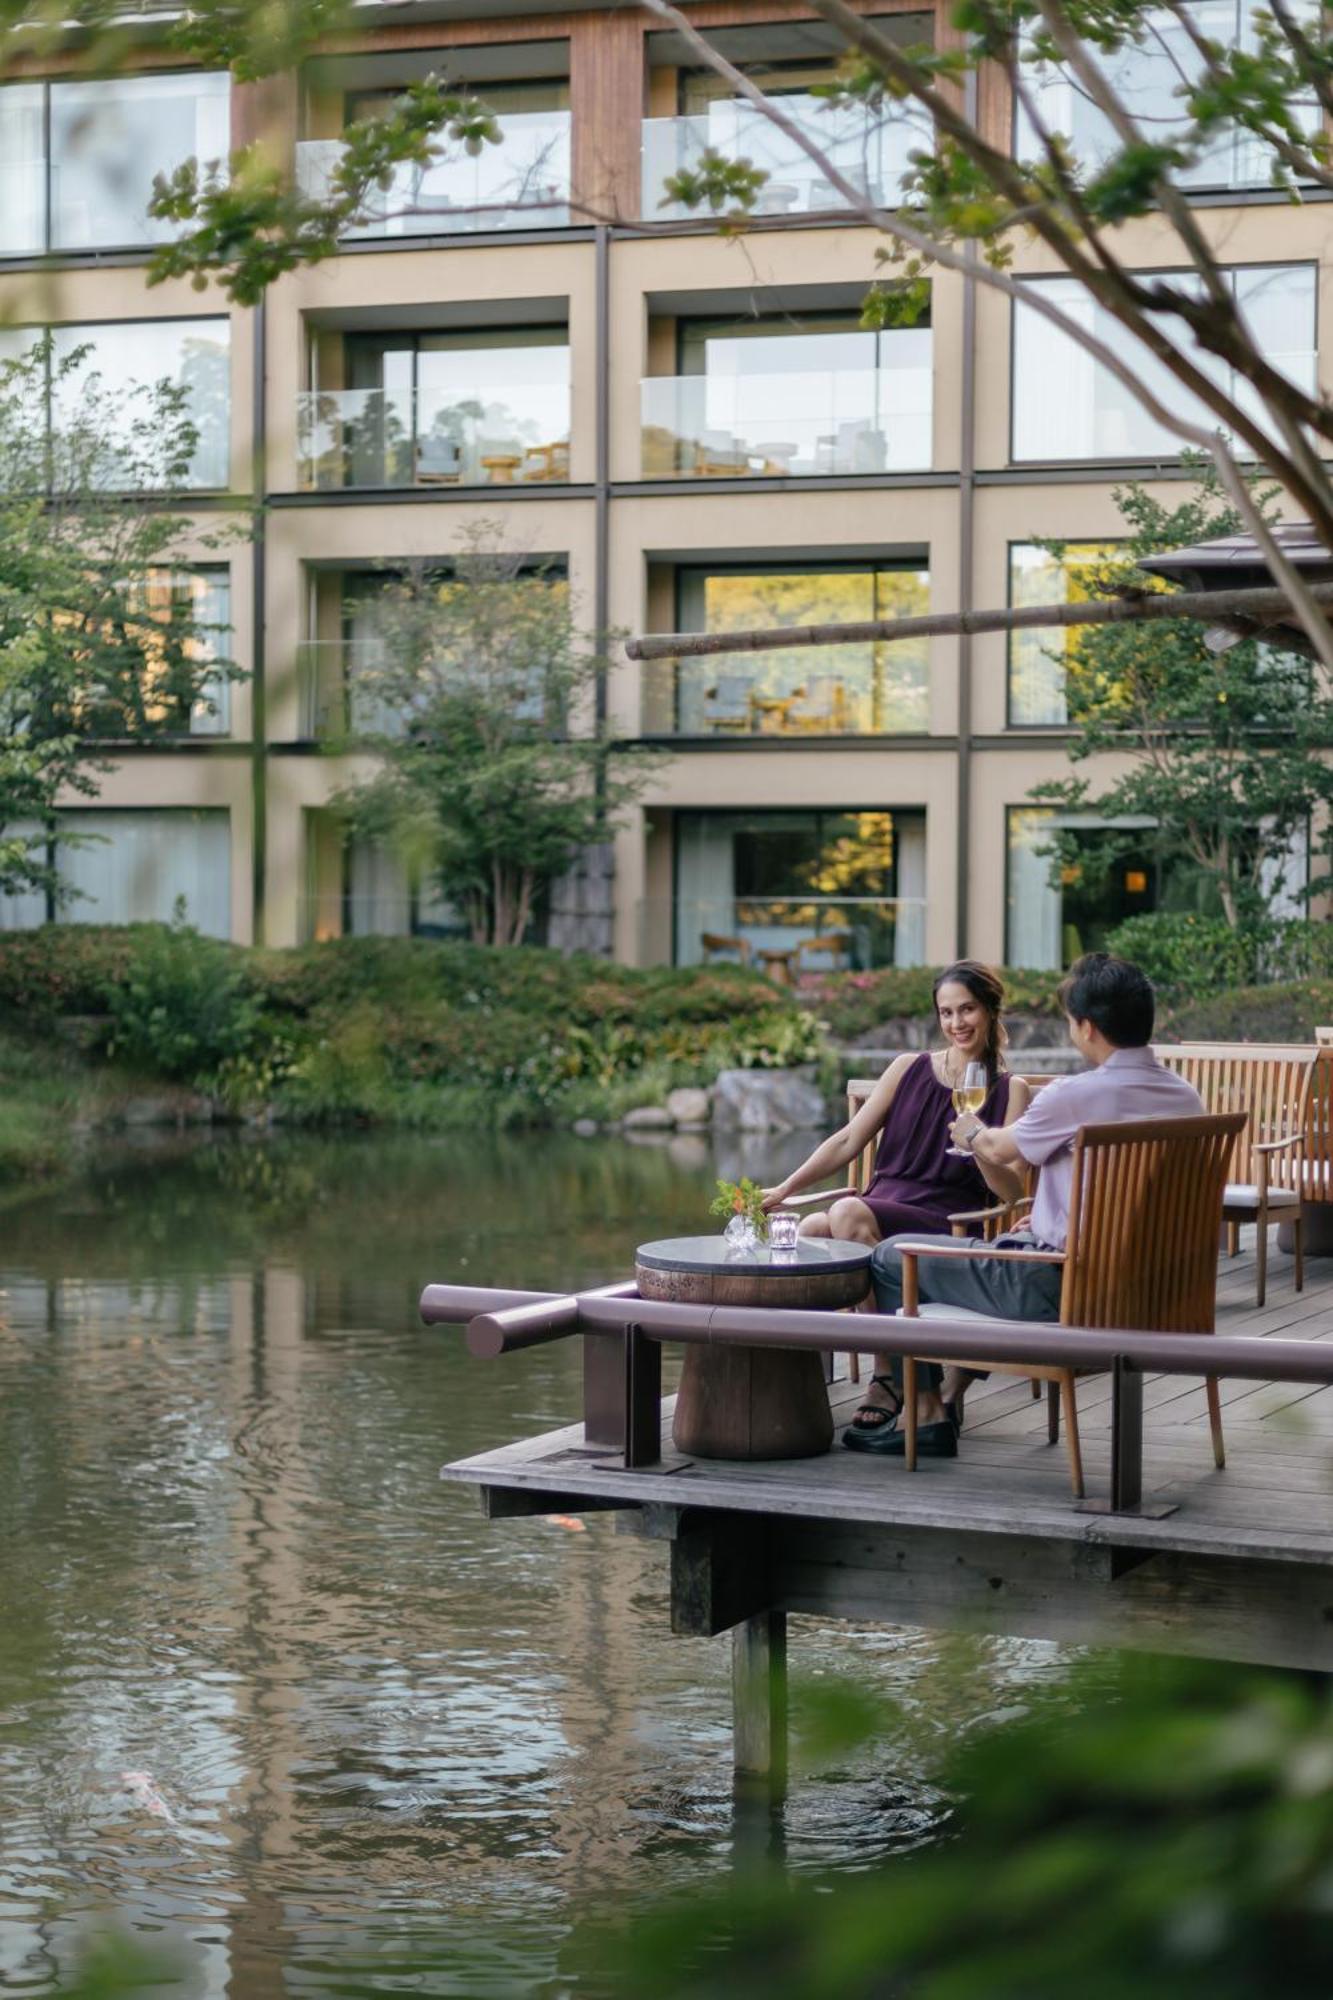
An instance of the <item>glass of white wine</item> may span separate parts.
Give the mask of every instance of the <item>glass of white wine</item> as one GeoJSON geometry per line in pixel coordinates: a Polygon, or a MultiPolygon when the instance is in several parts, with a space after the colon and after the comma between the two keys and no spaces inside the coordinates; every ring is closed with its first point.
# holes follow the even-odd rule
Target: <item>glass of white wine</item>
{"type": "MultiPolygon", "coordinates": [[[[979,1112],[985,1103],[988,1092],[988,1079],[985,1064],[980,1062],[967,1062],[961,1080],[952,1090],[952,1101],[955,1114],[960,1116],[965,1112],[979,1112]]],[[[971,1157],[970,1151],[952,1144],[947,1150],[950,1155],[958,1157],[971,1157]]]]}

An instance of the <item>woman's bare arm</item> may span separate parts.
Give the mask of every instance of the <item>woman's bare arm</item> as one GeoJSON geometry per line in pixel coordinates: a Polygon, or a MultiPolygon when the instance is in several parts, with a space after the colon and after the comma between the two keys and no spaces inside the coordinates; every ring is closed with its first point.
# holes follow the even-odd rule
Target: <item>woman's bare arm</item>
{"type": "Polygon", "coordinates": [[[862,1149],[883,1128],[905,1070],[915,1058],[911,1053],[896,1057],[884,1072],[866,1102],[851,1120],[822,1143],[780,1185],[764,1191],[764,1209],[770,1210],[796,1194],[843,1169],[858,1156],[862,1149]]]}

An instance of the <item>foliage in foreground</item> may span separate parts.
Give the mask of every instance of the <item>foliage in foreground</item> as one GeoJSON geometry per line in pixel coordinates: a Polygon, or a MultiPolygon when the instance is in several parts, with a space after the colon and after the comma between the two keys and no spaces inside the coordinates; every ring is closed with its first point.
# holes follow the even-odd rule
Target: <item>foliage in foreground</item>
{"type": "Polygon", "coordinates": [[[637,971],[595,959],[407,939],[347,939],[285,951],[248,951],[173,925],[55,926],[0,938],[0,1014],[40,1033],[69,1017],[86,1018],[85,1046],[149,1077],[183,1083],[219,1096],[236,1111],[268,1106],[280,1118],[309,1122],[386,1119],[426,1123],[515,1122],[612,1113],[659,1097],[675,1084],[708,1081],[723,1067],[767,1067],[812,1060],[821,1048],[817,1025],[769,982],[738,967],[637,971]]]}
{"type": "MultiPolygon", "coordinates": [[[[1011,1714],[972,1732],[945,1758],[937,1780],[958,1803],[955,1838],[847,1876],[763,1872],[657,1911],[616,1938],[597,1928],[583,1940],[593,1986],[663,2000],[874,2000],[894,1994],[924,2000],[1110,2000],[1247,2000],[1271,1987],[1280,1964],[1283,1991],[1304,2000],[1327,1995],[1333,1954],[1333,1722],[1323,1681],[1219,1664],[1130,1658],[1085,1662],[1017,1719],[1011,1714]]],[[[852,1703],[848,1749],[864,1763],[864,1703],[852,1703]]]]}

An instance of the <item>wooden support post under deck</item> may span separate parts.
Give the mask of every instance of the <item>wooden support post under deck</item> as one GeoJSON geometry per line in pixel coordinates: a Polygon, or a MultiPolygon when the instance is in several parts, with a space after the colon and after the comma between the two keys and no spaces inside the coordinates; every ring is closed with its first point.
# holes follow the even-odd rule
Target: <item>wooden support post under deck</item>
{"type": "Polygon", "coordinates": [[[787,1682],[785,1613],[771,1610],[745,1620],[733,1628],[734,1761],[738,1784],[762,1786],[772,1803],[780,1803],[787,1795],[787,1682]]]}

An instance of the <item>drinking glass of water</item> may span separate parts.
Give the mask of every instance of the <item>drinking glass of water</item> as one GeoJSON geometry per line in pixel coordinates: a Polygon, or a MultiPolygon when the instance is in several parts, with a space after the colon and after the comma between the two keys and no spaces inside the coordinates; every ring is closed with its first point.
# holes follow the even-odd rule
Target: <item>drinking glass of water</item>
{"type": "Polygon", "coordinates": [[[799,1218],[794,1212],[777,1211],[769,1219],[769,1238],[772,1249],[787,1251],[795,1249],[797,1242],[799,1218]]]}

